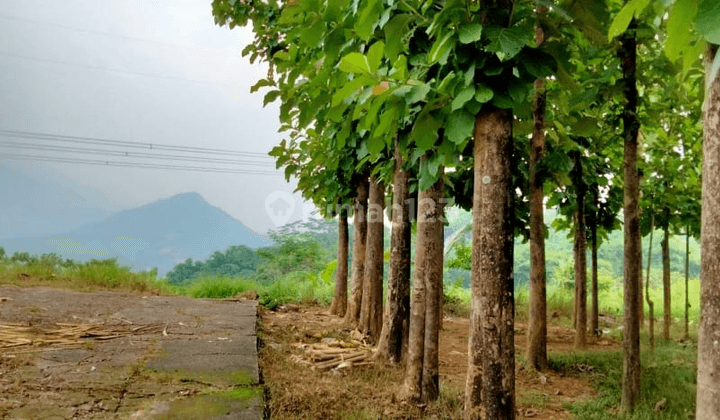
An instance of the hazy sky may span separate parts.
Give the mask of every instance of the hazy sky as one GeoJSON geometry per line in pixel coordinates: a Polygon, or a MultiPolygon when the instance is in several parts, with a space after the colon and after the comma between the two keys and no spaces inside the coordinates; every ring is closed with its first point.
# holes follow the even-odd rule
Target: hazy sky
{"type": "MultiPolygon", "coordinates": [[[[0,129],[147,143],[226,149],[264,154],[283,138],[278,132],[277,106],[262,107],[262,93],[249,94],[250,86],[266,74],[266,67],[251,63],[239,53],[253,39],[250,30],[214,26],[210,0],[62,0],[0,1],[0,129]]],[[[129,208],[179,193],[197,191],[211,204],[220,207],[252,229],[262,233],[276,226],[266,212],[265,199],[275,191],[293,192],[294,184],[287,184],[272,160],[256,156],[248,158],[259,166],[240,165],[238,168],[271,171],[272,175],[222,174],[169,170],[126,168],[2,159],[12,154],[78,158],[191,166],[218,166],[213,163],[201,163],[132,159],[9,148],[0,144],[0,164],[11,166],[31,175],[49,178],[68,186],[94,192],[100,202],[106,199],[106,207],[129,208]]],[[[0,141],[88,148],[97,146],[0,137],[0,141]]],[[[303,212],[300,196],[296,195],[295,219],[301,217],[303,212]]],[[[134,152],[153,153],[149,150],[126,149],[134,152]]]]}

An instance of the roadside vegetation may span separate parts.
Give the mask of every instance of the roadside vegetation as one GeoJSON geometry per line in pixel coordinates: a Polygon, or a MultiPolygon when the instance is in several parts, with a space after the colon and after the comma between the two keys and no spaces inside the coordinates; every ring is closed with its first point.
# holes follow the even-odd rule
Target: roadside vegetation
{"type": "MultiPolygon", "coordinates": [[[[33,255],[18,253],[8,256],[0,247],[0,283],[25,287],[38,286],[60,287],[83,291],[110,289],[160,294],[182,295],[194,298],[226,298],[240,296],[258,300],[260,305],[270,310],[288,304],[327,308],[332,300],[336,269],[337,231],[331,222],[313,221],[289,226],[273,234],[274,246],[255,250],[242,246],[231,247],[224,252],[216,252],[204,261],[187,261],[178,265],[163,278],[158,278],[156,270],[134,271],[112,259],[77,262],[55,254],[33,255]]],[[[643,399],[631,418],[683,418],[694,411],[699,284],[697,277],[697,250],[694,241],[690,254],[689,300],[690,338],[685,340],[682,319],[684,312],[684,258],[671,242],[672,258],[672,301],[673,319],[671,341],[659,340],[654,352],[649,351],[647,329],[643,327],[643,399]]],[[[550,374],[582,378],[592,384],[596,394],[591,398],[579,398],[565,404],[564,409],[581,419],[602,419],[614,415],[621,398],[622,353],[618,345],[622,339],[622,277],[616,273],[615,265],[623,262],[599,259],[599,293],[602,339],[615,343],[604,351],[551,351],[549,355],[550,374]]],[[[550,325],[572,330],[574,277],[569,238],[551,228],[549,237],[547,313],[550,325]]],[[[467,318],[470,312],[469,267],[469,241],[460,239],[448,252],[444,270],[444,313],[449,318],[467,318]]],[[[275,332],[264,330],[264,339],[284,343],[281,351],[276,348],[261,351],[262,362],[288,372],[285,376],[302,375],[306,367],[282,360],[293,351],[289,341],[297,339],[285,330],[275,332]]],[[[516,321],[527,323],[529,291],[526,274],[527,245],[518,241],[516,248],[516,321]]],[[[441,418],[452,418],[462,410],[463,387],[449,384],[441,389],[441,398],[427,409],[441,418]]],[[[403,372],[381,368],[373,368],[352,374],[391,392],[403,372]]],[[[659,301],[662,295],[662,268],[654,265],[662,259],[655,249],[650,272],[650,296],[659,301]]],[[[363,405],[363,397],[345,403],[345,413],[354,418],[373,418],[382,413],[363,405]]],[[[548,407],[550,396],[525,387],[520,396],[520,405],[528,407],[548,407]]],[[[317,414],[311,404],[304,409],[275,405],[277,418],[317,414]]],[[[466,223],[467,213],[450,211],[447,230],[457,231],[466,223]]],[[[599,255],[614,256],[622,238],[611,236],[599,255]]],[[[267,378],[271,387],[284,386],[280,375],[274,385],[272,376],[267,378]]],[[[522,352],[518,352],[518,365],[528,367],[522,352]]],[[[305,336],[323,334],[323,329],[306,331],[305,336]]],[[[347,378],[333,378],[342,389],[347,378]]],[[[387,285],[387,257],[384,280],[387,285]]],[[[279,397],[273,404],[285,404],[279,397]]]]}

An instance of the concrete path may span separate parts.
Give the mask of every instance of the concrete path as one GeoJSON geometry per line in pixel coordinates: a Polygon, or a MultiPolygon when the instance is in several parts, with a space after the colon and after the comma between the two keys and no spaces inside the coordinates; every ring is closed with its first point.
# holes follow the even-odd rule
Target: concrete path
{"type": "Polygon", "coordinates": [[[240,419],[255,420],[263,418],[263,389],[259,380],[256,330],[257,302],[249,300],[206,300],[161,296],[143,296],[120,292],[82,293],[52,288],[24,288],[0,286],[0,324],[32,326],[40,336],[57,329],[59,325],[87,325],[131,331],[108,339],[84,338],[75,346],[28,348],[0,348],[2,360],[22,360],[27,365],[14,368],[0,364],[0,419],[78,418],[83,419],[240,419]]]}

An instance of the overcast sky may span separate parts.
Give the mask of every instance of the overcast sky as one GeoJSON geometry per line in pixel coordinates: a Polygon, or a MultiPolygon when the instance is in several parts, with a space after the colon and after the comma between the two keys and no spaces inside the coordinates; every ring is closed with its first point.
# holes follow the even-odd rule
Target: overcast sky
{"type": "MultiPolygon", "coordinates": [[[[0,2],[0,129],[136,142],[233,150],[265,154],[283,138],[278,131],[277,106],[262,107],[262,93],[249,94],[250,87],[266,74],[266,67],[251,63],[239,53],[253,38],[247,29],[214,26],[210,0],[23,0],[0,2]]],[[[117,209],[132,207],[183,192],[197,191],[212,205],[220,207],[255,231],[266,232],[277,224],[267,215],[265,201],[275,191],[293,192],[295,185],[286,183],[271,159],[255,156],[248,159],[261,165],[239,167],[274,172],[270,175],[228,174],[67,164],[2,159],[2,155],[17,154],[109,160],[116,158],[0,147],[0,164],[11,166],[31,175],[45,177],[85,191],[93,191],[99,201],[117,209]]],[[[192,166],[218,166],[213,164],[143,160],[152,163],[192,166]]],[[[296,193],[295,220],[308,211],[296,193]]],[[[0,137],[0,141],[33,141],[0,137]]],[[[67,145],[74,147],[95,147],[82,144],[67,145]]]]}

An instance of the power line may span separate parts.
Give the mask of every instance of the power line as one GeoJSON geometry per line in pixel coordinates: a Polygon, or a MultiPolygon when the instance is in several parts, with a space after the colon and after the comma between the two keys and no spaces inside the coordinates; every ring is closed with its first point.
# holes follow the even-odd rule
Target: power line
{"type": "Polygon", "coordinates": [[[210,81],[206,81],[194,79],[189,79],[158,74],[138,72],[114,69],[105,67],[74,63],[70,62],[51,59],[33,56],[13,53],[5,51],[0,51],[0,55],[3,55],[15,58],[40,62],[63,65],[73,67],[89,69],[91,70],[125,74],[137,76],[155,78],[169,80],[182,81],[202,84],[222,86],[232,88],[238,88],[238,85],[232,85],[224,83],[210,81]]]}
{"type": "Polygon", "coordinates": [[[262,153],[210,148],[187,146],[179,146],[139,142],[116,140],[103,139],[94,137],[89,137],[73,136],[50,134],[35,132],[8,130],[4,130],[0,129],[0,137],[21,138],[62,142],[88,144],[123,147],[191,153],[242,157],[253,158],[273,159],[272,157],[262,153]]]}
{"type": "Polygon", "coordinates": [[[117,150],[108,150],[87,148],[33,144],[16,142],[0,141],[0,147],[46,151],[54,151],[64,153],[76,153],[123,157],[181,161],[233,165],[270,166],[273,162],[264,162],[201,157],[199,156],[188,156],[134,152],[128,152],[117,150]]]}
{"type": "Polygon", "coordinates": [[[19,154],[8,154],[4,153],[0,155],[0,159],[17,160],[26,160],[47,162],[54,163],[66,163],[121,167],[151,169],[174,170],[197,172],[204,172],[234,174],[247,175],[281,175],[281,172],[259,171],[237,169],[225,168],[217,168],[175,165],[151,164],[136,162],[123,162],[60,157],[52,156],[25,155],[19,154]]]}

